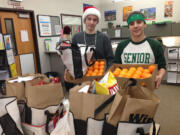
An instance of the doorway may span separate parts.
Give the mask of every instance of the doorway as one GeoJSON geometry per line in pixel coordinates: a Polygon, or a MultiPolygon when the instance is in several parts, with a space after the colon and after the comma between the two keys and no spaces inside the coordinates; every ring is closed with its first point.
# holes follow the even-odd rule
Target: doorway
{"type": "Polygon", "coordinates": [[[15,60],[16,68],[17,72],[19,76],[23,75],[27,73],[41,73],[40,60],[39,55],[39,51],[37,39],[37,35],[34,17],[34,11],[29,10],[9,9],[4,8],[0,8],[0,23],[1,33],[4,34],[8,34],[11,36],[12,46],[13,51],[15,60]]]}

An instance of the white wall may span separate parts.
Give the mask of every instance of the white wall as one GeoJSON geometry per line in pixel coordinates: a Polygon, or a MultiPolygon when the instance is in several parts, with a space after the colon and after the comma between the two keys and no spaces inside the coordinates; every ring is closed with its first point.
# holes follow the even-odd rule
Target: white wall
{"type": "Polygon", "coordinates": [[[114,24],[114,26],[119,25],[127,25],[125,24],[127,23],[122,21],[123,17],[123,7],[128,6],[133,6],[133,11],[137,10],[138,12],[141,9],[145,8],[149,8],[156,7],[156,20],[154,21],[161,21],[170,20],[174,22],[180,22],[180,0],[170,0],[173,1],[173,17],[168,18],[164,18],[164,7],[165,1],[171,1],[169,0],[133,0],[135,1],[126,0],[126,2],[123,2],[113,3],[112,0],[102,0],[104,1],[100,3],[100,7],[102,16],[101,26],[99,27],[103,28],[107,28],[108,21],[104,21],[104,11],[111,10],[116,10],[116,21],[112,21],[114,24]]]}
{"type": "MultiPolygon", "coordinates": [[[[40,55],[41,69],[42,73],[44,73],[50,71],[51,71],[50,66],[50,62],[49,55],[45,54],[44,51],[45,51],[44,44],[44,39],[46,38],[39,37],[37,21],[37,19],[36,15],[38,14],[45,15],[60,16],[61,13],[78,15],[82,15],[83,11],[83,3],[95,5],[95,6],[99,7],[99,4],[100,0],[24,0],[21,2],[21,6],[25,8],[23,9],[29,10],[33,10],[35,14],[36,23],[36,27],[38,38],[38,42],[40,55]]],[[[12,5],[8,5],[8,1],[11,1],[9,0],[0,0],[0,7],[5,8],[13,8],[13,6],[12,5]]]]}

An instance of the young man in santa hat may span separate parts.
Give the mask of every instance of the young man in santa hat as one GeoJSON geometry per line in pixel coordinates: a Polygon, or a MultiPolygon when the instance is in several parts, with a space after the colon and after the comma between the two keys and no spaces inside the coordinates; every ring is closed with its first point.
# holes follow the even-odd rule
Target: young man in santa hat
{"type": "MultiPolygon", "coordinates": [[[[110,39],[104,33],[97,31],[96,32],[96,27],[100,20],[101,16],[99,10],[95,7],[86,7],[84,10],[84,12],[82,18],[85,25],[85,31],[77,33],[73,36],[72,41],[73,44],[84,44],[88,46],[94,45],[95,47],[96,52],[95,57],[98,59],[105,59],[106,61],[106,69],[110,67],[112,65],[114,57],[113,53],[110,39]]],[[[67,83],[66,88],[68,90],[74,86],[75,85],[71,83],[67,83]]],[[[66,75],[67,71],[66,69],[64,76],[64,80],[66,81],[66,75]]]]}
{"type": "Polygon", "coordinates": [[[85,6],[84,11],[82,18],[85,25],[85,31],[77,33],[73,36],[72,41],[73,44],[84,44],[89,46],[91,45],[95,45],[96,54],[96,58],[99,59],[105,59],[106,61],[107,68],[111,66],[112,65],[114,56],[113,53],[110,39],[108,38],[106,34],[102,33],[103,32],[96,31],[96,27],[100,20],[101,16],[99,10],[95,7],[86,7],[85,6]]]}
{"type": "Polygon", "coordinates": [[[144,32],[145,27],[146,29],[146,24],[145,17],[142,13],[138,11],[131,12],[127,19],[128,26],[131,36],[131,38],[127,40],[121,42],[118,46],[115,53],[115,58],[114,62],[116,63],[125,64],[157,64],[158,66],[158,73],[155,80],[156,88],[158,88],[159,87],[164,76],[166,72],[166,63],[163,50],[162,48],[162,44],[156,40],[148,38],[146,36],[144,32]]]}

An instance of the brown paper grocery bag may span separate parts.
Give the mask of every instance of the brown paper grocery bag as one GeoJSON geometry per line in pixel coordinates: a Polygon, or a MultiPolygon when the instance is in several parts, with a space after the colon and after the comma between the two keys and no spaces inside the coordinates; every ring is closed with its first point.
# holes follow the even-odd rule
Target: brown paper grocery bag
{"type": "Polygon", "coordinates": [[[6,95],[9,96],[16,96],[18,101],[20,100],[24,100],[25,98],[25,89],[24,91],[25,87],[24,89],[24,83],[23,82],[9,83],[7,79],[6,81],[6,95]]]}
{"type": "Polygon", "coordinates": [[[62,89],[61,83],[50,83],[42,85],[39,85],[38,81],[40,81],[39,78],[38,80],[34,80],[32,81],[26,82],[25,93],[25,95],[27,102],[28,107],[38,108],[41,109],[47,107],[51,105],[56,105],[60,103],[64,96],[63,91],[63,87],[62,89]]]}
{"type": "Polygon", "coordinates": [[[122,87],[125,88],[121,90],[121,93],[117,93],[112,105],[107,122],[115,126],[117,126],[117,123],[120,121],[125,121],[135,123],[145,123],[151,121],[155,114],[158,106],[160,102],[158,97],[150,90],[146,88],[139,86],[135,85],[126,87],[122,87]]]}
{"type": "MultiPolygon", "coordinates": [[[[19,78],[15,77],[17,78],[15,78],[11,78],[7,79],[5,83],[6,83],[6,95],[9,96],[16,96],[18,101],[23,100],[25,100],[25,82],[12,82],[14,83],[8,82],[19,78]]],[[[45,82],[46,80],[47,82],[47,77],[45,75],[41,74],[26,74],[20,77],[24,77],[33,76],[36,81],[38,77],[39,79],[40,80],[41,80],[40,78],[43,78],[45,82]]]]}
{"type": "Polygon", "coordinates": [[[106,113],[108,113],[110,109],[112,103],[108,104],[102,111],[95,116],[95,110],[108,99],[113,95],[101,95],[89,93],[79,93],[78,91],[82,88],[87,85],[90,85],[90,82],[85,82],[81,85],[78,85],[74,87],[71,89],[70,90],[69,101],[70,99],[70,111],[73,112],[74,116],[75,119],[86,120],[87,120],[88,117],[99,119],[104,119],[106,113]]]}

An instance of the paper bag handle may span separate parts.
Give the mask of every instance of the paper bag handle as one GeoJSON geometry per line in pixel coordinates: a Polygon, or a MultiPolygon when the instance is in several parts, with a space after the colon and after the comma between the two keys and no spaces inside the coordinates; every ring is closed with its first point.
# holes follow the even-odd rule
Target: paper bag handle
{"type": "Polygon", "coordinates": [[[104,108],[114,100],[115,96],[114,94],[113,96],[112,96],[109,98],[103,103],[98,107],[96,109],[94,113],[94,117],[95,116],[101,112],[104,108]]]}

